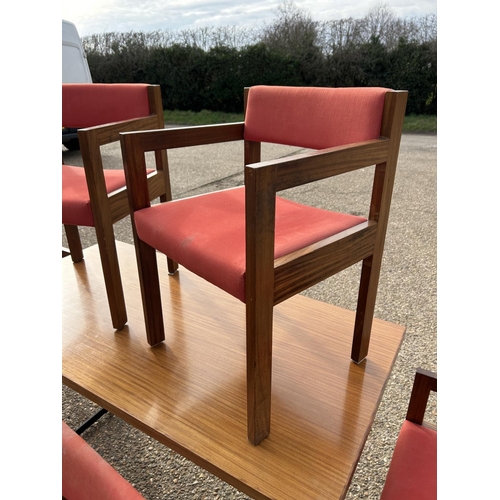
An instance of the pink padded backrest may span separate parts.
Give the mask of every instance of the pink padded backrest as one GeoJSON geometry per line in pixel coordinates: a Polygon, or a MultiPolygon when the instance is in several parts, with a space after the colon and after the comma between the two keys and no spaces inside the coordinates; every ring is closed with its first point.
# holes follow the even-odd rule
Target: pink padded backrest
{"type": "Polygon", "coordinates": [[[69,128],[83,128],[130,119],[149,116],[150,112],[147,84],[62,84],[62,126],[69,128]]]}
{"type": "Polygon", "coordinates": [[[244,138],[250,141],[275,143],[315,149],[320,149],[379,138],[382,120],[385,96],[389,89],[381,88],[331,88],[309,87],[254,86],[249,89],[245,122],[244,138]]]}

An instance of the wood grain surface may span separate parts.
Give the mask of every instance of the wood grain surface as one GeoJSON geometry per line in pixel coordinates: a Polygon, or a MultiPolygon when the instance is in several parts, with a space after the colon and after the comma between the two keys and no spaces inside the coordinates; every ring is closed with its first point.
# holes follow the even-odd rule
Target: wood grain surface
{"type": "Polygon", "coordinates": [[[97,247],[87,248],[83,262],[74,265],[68,258],[63,259],[62,379],[63,383],[252,497],[259,499],[329,499],[344,498],[372,423],[404,334],[404,327],[375,319],[368,358],[357,366],[350,358],[354,313],[304,296],[295,296],[274,307],[271,435],[257,447],[248,442],[246,428],[245,306],[241,302],[182,268],[174,277],[167,274],[166,259],[159,259],[166,338],[163,343],[151,348],[146,340],[134,249],[132,245],[116,242],[130,322],[122,331],[115,331],[109,324],[109,314],[97,247]]]}

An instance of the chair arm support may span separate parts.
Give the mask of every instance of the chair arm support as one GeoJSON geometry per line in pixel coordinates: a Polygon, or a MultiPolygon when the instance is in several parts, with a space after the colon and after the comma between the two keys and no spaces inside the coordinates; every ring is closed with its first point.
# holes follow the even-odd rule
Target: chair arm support
{"type": "MultiPolygon", "coordinates": [[[[101,154],[100,146],[118,141],[121,133],[129,132],[145,128],[154,128],[158,126],[160,118],[156,115],[149,115],[151,116],[130,119],[81,129],[78,132],[78,137],[80,142],[80,146],[86,177],[94,211],[102,212],[96,204],[105,202],[103,201],[112,197],[106,194],[106,189],[104,171],[104,167],[101,154]]],[[[115,200],[115,203],[121,204],[120,200],[115,200]]],[[[124,212],[121,209],[117,212],[124,212]]],[[[114,196],[119,193],[113,193],[114,196]]],[[[124,188],[119,191],[124,191],[124,188]]]]}
{"type": "Polygon", "coordinates": [[[243,140],[243,134],[244,126],[243,122],[192,127],[183,127],[167,129],[146,130],[126,132],[119,134],[130,206],[132,212],[150,206],[150,198],[148,189],[145,152],[164,152],[169,149],[243,140]]]}
{"type": "MultiPolygon", "coordinates": [[[[289,188],[327,178],[361,168],[386,162],[389,149],[389,141],[384,138],[300,154],[296,156],[245,165],[246,225],[247,275],[253,275],[248,271],[256,268],[265,269],[258,274],[270,280],[276,274],[276,283],[271,283],[254,295],[263,294],[265,290],[277,290],[272,301],[278,303],[287,298],[290,292],[296,293],[353,263],[348,258],[343,258],[328,268],[318,265],[324,252],[331,253],[331,247],[336,245],[335,238],[303,250],[316,256],[314,270],[311,266],[299,265],[296,270],[301,279],[295,281],[301,284],[291,286],[288,280],[290,276],[295,276],[294,266],[302,261],[300,251],[280,260],[275,271],[274,252],[275,222],[275,208],[276,192],[289,188]],[[320,274],[315,272],[321,268],[320,274]]],[[[355,262],[368,256],[373,250],[375,229],[378,225],[368,224],[358,229],[352,238],[357,239],[366,235],[366,244],[362,246],[366,254],[356,256],[355,262]]],[[[246,296],[251,298],[253,288],[247,280],[246,296]]],[[[339,252],[344,257],[351,255],[351,251],[339,252]]],[[[349,245],[350,238],[345,238],[341,244],[349,245]]]]}
{"type": "Polygon", "coordinates": [[[353,144],[304,153],[296,156],[267,161],[246,165],[245,169],[253,169],[258,176],[258,170],[269,169],[274,170],[274,183],[276,192],[323,179],[365,167],[382,163],[387,160],[389,148],[389,139],[381,138],[353,144]]]}
{"type": "Polygon", "coordinates": [[[437,392],[437,373],[418,368],[416,372],[409,404],[406,419],[420,425],[423,423],[425,411],[429,396],[431,391],[437,392]]]}

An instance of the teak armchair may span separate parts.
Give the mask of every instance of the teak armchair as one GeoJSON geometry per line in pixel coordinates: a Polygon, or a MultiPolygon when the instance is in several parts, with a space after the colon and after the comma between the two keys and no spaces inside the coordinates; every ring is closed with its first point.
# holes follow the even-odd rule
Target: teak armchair
{"type": "MultiPolygon", "coordinates": [[[[130,214],[123,169],[104,169],[101,146],[118,141],[120,132],[164,128],[164,121],[160,87],[156,85],[140,84],[62,84],[62,125],[71,128],[80,128],[78,135],[84,167],[62,165],[62,219],[72,260],[76,263],[84,259],[78,226],[86,226],[95,228],[113,327],[119,330],[127,323],[127,316],[114,237],[113,224],[130,214]]],[[[165,152],[157,152],[156,157],[156,169],[148,170],[147,183],[151,200],[160,197],[163,202],[171,199],[168,169],[163,168],[166,162],[165,152]]],[[[67,251],[63,250],[63,256],[67,255],[67,251]]]]}
{"type": "Polygon", "coordinates": [[[437,430],[425,422],[425,412],[429,397],[431,392],[437,392],[437,373],[418,368],[415,377],[406,418],[400,430],[385,483],[380,500],[437,500],[437,430]]]}
{"type": "Polygon", "coordinates": [[[256,445],[270,433],[270,418],[273,306],[357,262],[363,262],[351,358],[360,363],[367,355],[384,243],[408,92],[376,88],[312,88],[257,86],[245,90],[245,122],[241,123],[121,134],[121,144],[128,189],[148,341],[153,346],[165,340],[156,256],[156,250],[246,303],[248,439],[256,445]],[[244,140],[245,186],[150,206],[146,178],[145,152],[238,140],[244,140]],[[368,219],[352,215],[331,212],[295,203],[276,196],[279,191],[376,164],[368,219]],[[261,142],[285,144],[318,150],[278,160],[261,162],[261,142]]]}

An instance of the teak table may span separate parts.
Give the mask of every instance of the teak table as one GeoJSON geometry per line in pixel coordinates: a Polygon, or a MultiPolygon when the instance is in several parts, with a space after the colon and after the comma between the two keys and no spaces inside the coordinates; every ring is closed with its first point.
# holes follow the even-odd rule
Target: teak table
{"type": "Polygon", "coordinates": [[[358,366],[349,359],[355,313],[299,295],[275,306],[271,434],[255,448],[246,439],[245,326],[245,307],[241,302],[182,268],[175,276],[167,276],[166,259],[159,259],[167,341],[153,348],[147,345],[133,245],[117,242],[129,321],[122,331],[112,329],[97,247],[86,248],[84,261],[74,265],[69,258],[63,259],[63,332],[62,379],[66,385],[255,499],[339,499],[344,498],[375,416],[386,383],[402,341],[404,327],[379,320],[374,321],[368,359],[358,366]]]}

